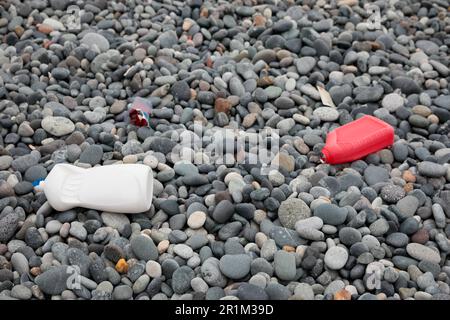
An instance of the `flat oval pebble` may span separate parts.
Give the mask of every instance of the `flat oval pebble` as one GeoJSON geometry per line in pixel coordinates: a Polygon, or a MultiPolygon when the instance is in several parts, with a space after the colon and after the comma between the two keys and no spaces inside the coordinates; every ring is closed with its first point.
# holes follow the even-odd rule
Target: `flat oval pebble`
{"type": "Polygon", "coordinates": [[[411,243],[406,246],[406,250],[410,256],[421,261],[428,261],[434,263],[438,263],[442,260],[441,259],[440,255],[434,250],[424,245],[416,243],[411,243]]]}
{"type": "Polygon", "coordinates": [[[206,220],[206,215],[204,212],[200,211],[195,211],[197,212],[193,212],[189,217],[187,221],[188,226],[193,229],[197,229],[201,228],[204,224],[206,220]]]}
{"type": "Polygon", "coordinates": [[[188,246],[184,244],[176,244],[173,249],[175,254],[176,254],[184,259],[189,259],[193,254],[193,249],[188,246]]]}
{"type": "Polygon", "coordinates": [[[295,198],[291,198],[282,202],[278,210],[278,215],[281,223],[284,226],[293,230],[297,221],[308,218],[311,214],[309,208],[303,200],[295,198]]]}
{"type": "Polygon", "coordinates": [[[315,109],[313,113],[316,116],[321,120],[324,121],[335,121],[337,118],[338,120],[339,115],[338,111],[336,109],[327,107],[320,107],[316,109],[315,109]]]}
{"type": "Polygon", "coordinates": [[[250,269],[251,258],[245,254],[237,254],[235,255],[224,255],[220,260],[220,271],[226,276],[231,279],[241,279],[249,273],[250,269]]]}
{"type": "Polygon", "coordinates": [[[41,125],[44,130],[54,136],[58,137],[62,136],[67,135],[73,132],[75,128],[75,126],[71,120],[63,117],[55,116],[57,117],[46,117],[42,120],[41,125]]]}

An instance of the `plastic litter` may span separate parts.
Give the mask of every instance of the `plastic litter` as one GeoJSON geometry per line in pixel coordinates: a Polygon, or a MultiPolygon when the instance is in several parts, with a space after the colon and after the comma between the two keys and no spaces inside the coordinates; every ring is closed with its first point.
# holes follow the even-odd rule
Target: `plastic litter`
{"type": "Polygon", "coordinates": [[[152,108],[151,104],[148,100],[138,97],[133,100],[133,102],[128,105],[128,108],[130,120],[131,123],[137,126],[143,127],[144,126],[149,126],[150,120],[150,116],[152,108]]]}
{"type": "Polygon", "coordinates": [[[152,202],[153,190],[153,174],[150,167],[142,164],[120,164],[89,168],[87,169],[68,164],[56,164],[44,181],[40,181],[35,188],[43,190],[51,207],[58,211],[65,211],[77,207],[81,207],[103,211],[111,212],[130,213],[139,213],[149,210],[152,202]]]}
{"type": "Polygon", "coordinates": [[[331,107],[336,108],[336,107],[328,91],[324,88],[320,86],[318,86],[316,87],[318,91],[323,105],[331,107]]]}
{"type": "Polygon", "coordinates": [[[393,144],[394,140],[394,130],[392,126],[385,122],[375,117],[367,115],[359,119],[338,128],[334,130],[327,135],[325,147],[322,150],[322,160],[330,164],[338,164],[358,160],[372,153],[376,152],[393,144]]]}

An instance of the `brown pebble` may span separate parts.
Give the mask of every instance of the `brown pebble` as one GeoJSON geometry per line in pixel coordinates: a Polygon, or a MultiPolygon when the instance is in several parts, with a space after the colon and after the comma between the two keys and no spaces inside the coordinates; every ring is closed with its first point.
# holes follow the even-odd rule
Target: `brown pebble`
{"type": "Polygon", "coordinates": [[[404,189],[406,193],[410,192],[414,189],[414,185],[411,183],[406,183],[403,188],[404,189]]]}
{"type": "Polygon", "coordinates": [[[38,31],[44,33],[44,34],[48,34],[52,32],[53,32],[53,28],[51,26],[44,24],[39,24],[38,27],[38,31]]]}
{"type": "Polygon", "coordinates": [[[293,247],[288,245],[284,245],[282,249],[285,251],[290,252],[295,252],[296,249],[293,247]]]}
{"type": "Polygon", "coordinates": [[[256,15],[253,20],[254,24],[254,26],[265,26],[266,22],[266,18],[264,16],[260,15],[256,15]]]}
{"type": "Polygon", "coordinates": [[[257,82],[258,86],[261,87],[265,87],[269,86],[273,84],[273,78],[269,76],[265,76],[263,77],[258,79],[257,82]]]}
{"type": "Polygon", "coordinates": [[[78,68],[80,67],[81,63],[76,57],[72,56],[68,56],[66,60],[66,62],[67,66],[71,67],[78,68]]]}
{"type": "Polygon", "coordinates": [[[293,145],[294,143],[294,146],[301,154],[306,155],[310,150],[310,148],[304,143],[303,139],[299,138],[295,140],[294,139],[293,145]]]}
{"type": "Polygon", "coordinates": [[[439,119],[436,115],[432,114],[427,117],[427,119],[431,122],[429,123],[437,124],[439,123],[439,119]]]}
{"type": "Polygon", "coordinates": [[[334,300],[351,300],[351,293],[348,291],[344,289],[342,289],[338,291],[334,294],[334,300]]]}
{"type": "Polygon", "coordinates": [[[190,90],[191,92],[191,99],[196,99],[197,95],[197,91],[191,88],[190,90]]]}
{"type": "Polygon", "coordinates": [[[419,243],[420,244],[424,244],[428,242],[429,240],[429,234],[427,230],[423,228],[420,228],[416,233],[411,236],[411,242],[419,243]]]}
{"type": "Polygon", "coordinates": [[[407,170],[406,169],[403,173],[402,177],[406,182],[410,182],[414,183],[416,181],[416,177],[415,176],[411,171],[407,170]]]}
{"type": "Polygon", "coordinates": [[[34,267],[30,269],[30,274],[33,274],[31,275],[36,276],[42,273],[40,267],[34,267]]]}
{"type": "Polygon", "coordinates": [[[368,51],[372,50],[372,42],[368,41],[363,41],[359,42],[355,41],[353,44],[353,48],[357,50],[358,51],[368,51]]]}
{"type": "Polygon", "coordinates": [[[215,110],[217,113],[222,112],[227,113],[230,111],[231,107],[231,102],[226,99],[222,98],[218,98],[215,100],[215,104],[214,106],[215,110]]]}
{"type": "Polygon", "coordinates": [[[24,31],[24,28],[21,26],[16,26],[14,29],[14,31],[19,38],[23,35],[24,31]]]}
{"type": "Polygon", "coordinates": [[[190,19],[185,19],[182,25],[182,27],[183,31],[187,31],[192,27],[193,23],[194,22],[190,19]]]}
{"type": "Polygon", "coordinates": [[[116,271],[118,271],[120,273],[127,273],[128,269],[128,265],[125,259],[121,258],[122,259],[119,259],[115,267],[116,271]]]}
{"type": "Polygon", "coordinates": [[[372,50],[377,50],[381,49],[381,44],[379,42],[375,42],[374,41],[370,42],[372,50]]]}
{"type": "Polygon", "coordinates": [[[207,61],[205,62],[207,67],[211,68],[213,65],[213,59],[212,61],[211,57],[209,57],[205,60],[207,61]]]}
{"type": "Polygon", "coordinates": [[[204,7],[201,9],[200,16],[203,17],[207,18],[209,16],[209,12],[207,8],[205,7],[204,7]]]}
{"type": "Polygon", "coordinates": [[[232,201],[232,199],[230,193],[227,191],[220,191],[215,194],[215,202],[218,203],[223,200],[227,200],[232,201]]]}
{"type": "Polygon", "coordinates": [[[277,51],[276,55],[278,60],[281,60],[287,58],[292,58],[292,54],[291,52],[287,50],[282,49],[278,51],[277,51]]]}
{"type": "Polygon", "coordinates": [[[249,128],[250,127],[254,124],[256,120],[256,116],[258,116],[254,113],[248,113],[244,118],[242,124],[245,128],[249,128]]]}
{"type": "Polygon", "coordinates": [[[431,109],[426,106],[422,105],[417,105],[413,107],[412,110],[413,113],[416,114],[420,115],[424,117],[428,117],[431,113],[431,109]]]}
{"type": "Polygon", "coordinates": [[[278,166],[282,168],[288,172],[290,172],[294,171],[295,167],[295,159],[290,155],[286,153],[280,152],[274,157],[272,161],[272,165],[278,166]]]}

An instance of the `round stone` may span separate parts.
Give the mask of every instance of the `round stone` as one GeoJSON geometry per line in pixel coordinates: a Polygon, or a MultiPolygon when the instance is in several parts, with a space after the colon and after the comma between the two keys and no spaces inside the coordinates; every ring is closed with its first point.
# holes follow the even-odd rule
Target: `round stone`
{"type": "Polygon", "coordinates": [[[327,250],[326,255],[325,253],[324,261],[327,267],[333,270],[338,270],[344,267],[347,261],[349,256],[347,250],[343,248],[338,246],[334,246],[327,250]]]}
{"type": "Polygon", "coordinates": [[[389,229],[389,225],[387,221],[383,218],[379,218],[381,219],[378,219],[371,224],[370,223],[369,229],[372,235],[375,236],[381,236],[386,233],[389,229]]]}
{"type": "Polygon", "coordinates": [[[9,168],[13,160],[13,158],[12,157],[7,155],[2,155],[4,156],[0,156],[0,170],[5,170],[9,168]]]}
{"type": "Polygon", "coordinates": [[[404,247],[408,244],[409,240],[409,238],[406,234],[398,232],[396,232],[389,234],[386,238],[386,243],[392,246],[397,247],[404,247]]]}
{"type": "Polygon", "coordinates": [[[161,265],[157,262],[152,260],[148,260],[150,261],[147,261],[145,269],[146,273],[152,278],[157,278],[161,277],[162,273],[161,265]]]}
{"type": "Polygon", "coordinates": [[[290,198],[282,202],[278,210],[278,216],[280,221],[283,226],[290,229],[294,229],[297,221],[305,219],[310,217],[311,213],[310,209],[306,203],[302,200],[297,198],[290,198]]]}
{"type": "Polygon", "coordinates": [[[191,91],[189,86],[186,81],[177,81],[172,85],[171,90],[172,95],[179,100],[186,101],[188,101],[191,97],[191,91]]]}
{"type": "Polygon", "coordinates": [[[11,291],[11,296],[18,299],[23,300],[29,300],[32,296],[32,291],[27,287],[23,285],[17,285],[13,287],[11,291]]]}
{"type": "Polygon", "coordinates": [[[405,196],[405,192],[403,188],[399,186],[391,184],[388,184],[382,188],[380,194],[381,198],[388,203],[396,203],[405,196]]]}
{"type": "Polygon", "coordinates": [[[44,167],[40,165],[36,165],[31,167],[26,170],[24,177],[27,181],[32,182],[33,182],[40,179],[45,179],[45,178],[47,175],[47,171],[44,167]]]}
{"type": "Polygon", "coordinates": [[[362,236],[360,232],[357,229],[349,227],[343,227],[339,232],[339,238],[341,242],[342,243],[348,246],[350,246],[356,243],[361,241],[362,236]]]}
{"type": "Polygon", "coordinates": [[[54,68],[51,73],[53,77],[57,80],[63,80],[69,77],[70,75],[70,70],[64,68],[56,67],[58,68],[54,68]]]}
{"type": "Polygon", "coordinates": [[[308,57],[303,57],[297,60],[296,62],[296,66],[299,73],[299,74],[304,75],[308,74],[314,67],[316,64],[316,59],[312,57],[306,56],[308,57]]]}
{"type": "Polygon", "coordinates": [[[386,95],[385,95],[381,103],[383,107],[384,108],[388,110],[390,112],[395,112],[396,110],[404,105],[404,98],[398,94],[396,93],[391,93],[386,95]]]}
{"type": "Polygon", "coordinates": [[[115,287],[113,292],[112,294],[112,298],[115,300],[129,300],[131,299],[133,295],[133,291],[131,287],[127,285],[120,285],[116,287],[115,287]]]}
{"type": "Polygon", "coordinates": [[[245,254],[239,254],[233,255],[224,255],[220,260],[220,271],[227,277],[235,280],[240,279],[246,276],[250,271],[250,265],[252,260],[249,255],[245,254]]]}
{"type": "Polygon", "coordinates": [[[287,80],[285,84],[285,90],[288,91],[292,91],[294,90],[296,86],[296,82],[295,79],[291,78],[287,80]]]}

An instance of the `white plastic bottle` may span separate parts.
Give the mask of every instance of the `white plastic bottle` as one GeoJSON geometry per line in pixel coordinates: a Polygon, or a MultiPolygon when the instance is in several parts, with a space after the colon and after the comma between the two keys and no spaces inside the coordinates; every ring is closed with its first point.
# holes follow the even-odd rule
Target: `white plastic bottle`
{"type": "Polygon", "coordinates": [[[139,213],[149,210],[152,201],[153,191],[153,175],[150,167],[142,164],[126,164],[110,165],[85,169],[69,164],[56,164],[44,181],[40,182],[38,188],[42,188],[51,207],[58,211],[64,211],[76,207],[81,207],[103,211],[121,213],[139,213]]]}

